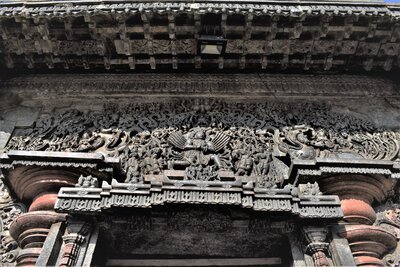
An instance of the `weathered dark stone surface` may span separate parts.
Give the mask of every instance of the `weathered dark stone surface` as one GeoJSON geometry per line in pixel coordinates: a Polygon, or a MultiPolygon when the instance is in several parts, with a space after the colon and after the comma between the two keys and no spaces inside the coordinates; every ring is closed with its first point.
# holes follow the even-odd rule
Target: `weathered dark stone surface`
{"type": "Polygon", "coordinates": [[[141,215],[129,215],[125,217],[120,214],[116,216],[110,215],[106,222],[100,223],[101,227],[100,237],[110,258],[124,258],[128,257],[139,258],[211,258],[272,257],[282,257],[288,249],[285,234],[295,230],[294,225],[289,222],[271,221],[266,218],[261,220],[262,224],[255,225],[256,213],[253,220],[246,212],[235,216],[234,209],[231,214],[229,210],[219,209],[210,207],[206,208],[194,207],[184,209],[175,207],[164,207],[161,213],[153,212],[151,217],[145,214],[141,215]]]}

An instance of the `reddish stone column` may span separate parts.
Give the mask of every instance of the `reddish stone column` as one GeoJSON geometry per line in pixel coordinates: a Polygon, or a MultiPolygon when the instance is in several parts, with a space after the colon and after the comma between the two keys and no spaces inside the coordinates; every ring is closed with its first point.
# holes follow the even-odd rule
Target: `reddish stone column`
{"type": "Polygon", "coordinates": [[[348,240],[357,266],[385,266],[382,259],[385,254],[396,246],[397,242],[395,237],[389,232],[378,226],[372,226],[376,219],[376,214],[372,206],[373,204],[384,202],[393,189],[393,182],[384,176],[348,175],[339,175],[323,179],[320,186],[324,193],[338,195],[341,200],[341,204],[344,215],[343,222],[343,231],[339,234],[348,240]]]}
{"type": "Polygon", "coordinates": [[[31,202],[28,212],[19,216],[10,226],[10,234],[18,243],[21,249],[16,261],[16,266],[34,266],[42,250],[43,245],[48,235],[51,226],[55,223],[66,221],[66,215],[54,212],[54,206],[57,199],[57,193],[60,187],[67,186],[74,186],[77,180],[78,174],[60,169],[46,169],[38,167],[20,167],[9,174],[8,179],[11,186],[18,198],[26,202],[31,202]]]}
{"type": "Polygon", "coordinates": [[[49,232],[49,230],[53,223],[65,221],[67,215],[63,214],[59,214],[52,211],[32,211],[24,214],[18,217],[12,224],[10,230],[11,235],[18,243],[21,249],[17,257],[16,262],[17,262],[16,266],[34,266],[42,250],[43,245],[49,232]]]}

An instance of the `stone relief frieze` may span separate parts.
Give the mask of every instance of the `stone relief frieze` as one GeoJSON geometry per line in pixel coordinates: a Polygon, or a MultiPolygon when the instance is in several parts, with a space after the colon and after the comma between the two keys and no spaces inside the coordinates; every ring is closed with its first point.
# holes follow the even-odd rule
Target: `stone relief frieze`
{"type": "Polygon", "coordinates": [[[313,159],[317,157],[337,157],[391,160],[399,160],[400,133],[375,127],[371,122],[354,117],[349,114],[334,112],[327,106],[320,104],[244,103],[230,103],[212,99],[196,100],[178,100],[169,102],[130,104],[124,106],[112,104],[105,105],[103,110],[99,112],[71,110],[52,115],[43,114],[33,128],[17,130],[6,147],[10,150],[58,151],[77,152],[98,152],[120,159],[124,173],[126,183],[142,183],[146,175],[160,175],[171,170],[170,177],[179,176],[177,180],[214,181],[228,180],[232,177],[256,177],[257,187],[270,188],[282,185],[287,176],[290,159],[313,159]]]}

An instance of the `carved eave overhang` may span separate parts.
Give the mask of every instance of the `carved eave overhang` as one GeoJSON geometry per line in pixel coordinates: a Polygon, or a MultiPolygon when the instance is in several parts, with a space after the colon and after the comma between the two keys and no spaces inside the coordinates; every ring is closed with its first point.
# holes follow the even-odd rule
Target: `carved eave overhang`
{"type": "Polygon", "coordinates": [[[112,173],[114,168],[119,167],[119,160],[111,157],[106,157],[100,153],[65,152],[37,151],[14,150],[10,150],[0,155],[0,167],[2,170],[7,169],[15,169],[18,165],[25,166],[59,167],[86,168],[96,170],[100,172],[108,172],[112,173]]]}
{"type": "Polygon", "coordinates": [[[340,70],[344,67],[351,69],[379,69],[390,70],[398,67],[400,27],[398,21],[400,17],[400,6],[371,2],[367,3],[345,2],[278,2],[222,1],[130,2],[84,1],[52,2],[13,2],[2,1],[0,5],[0,50],[5,66],[12,68],[23,66],[30,68],[71,68],[75,67],[88,69],[98,67],[107,69],[144,67],[152,69],[162,68],[179,69],[229,68],[242,69],[284,69],[289,68],[309,70],[340,70]],[[207,56],[199,54],[199,38],[204,35],[211,35],[221,37],[228,40],[223,55],[207,56]]]}
{"type": "Polygon", "coordinates": [[[11,150],[0,155],[0,168],[7,180],[11,188],[20,200],[32,200],[45,188],[52,190],[58,186],[71,186],[75,185],[80,175],[95,175],[101,179],[105,180],[110,179],[115,171],[118,171],[120,163],[118,159],[106,157],[99,153],[56,152],[40,151],[21,151],[11,150]]]}

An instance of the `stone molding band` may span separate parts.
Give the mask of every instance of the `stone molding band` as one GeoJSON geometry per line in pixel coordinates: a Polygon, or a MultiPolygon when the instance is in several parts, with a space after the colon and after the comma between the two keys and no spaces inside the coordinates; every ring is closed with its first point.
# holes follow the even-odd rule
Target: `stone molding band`
{"type": "Polygon", "coordinates": [[[206,184],[198,184],[204,188],[188,189],[181,188],[174,186],[161,186],[156,184],[144,185],[138,185],[123,183],[119,183],[113,179],[111,185],[104,181],[101,188],[87,188],[75,187],[77,188],[65,187],[60,189],[55,207],[56,210],[60,212],[82,213],[87,212],[100,212],[119,207],[149,208],[153,206],[171,203],[194,204],[235,205],[245,208],[250,208],[256,211],[271,212],[288,212],[303,218],[314,218],[337,219],[343,216],[340,206],[339,200],[337,196],[308,195],[296,194],[293,187],[288,187],[284,189],[278,189],[256,193],[252,190],[240,188],[220,188],[219,191],[211,189],[212,183],[206,184]]]}

